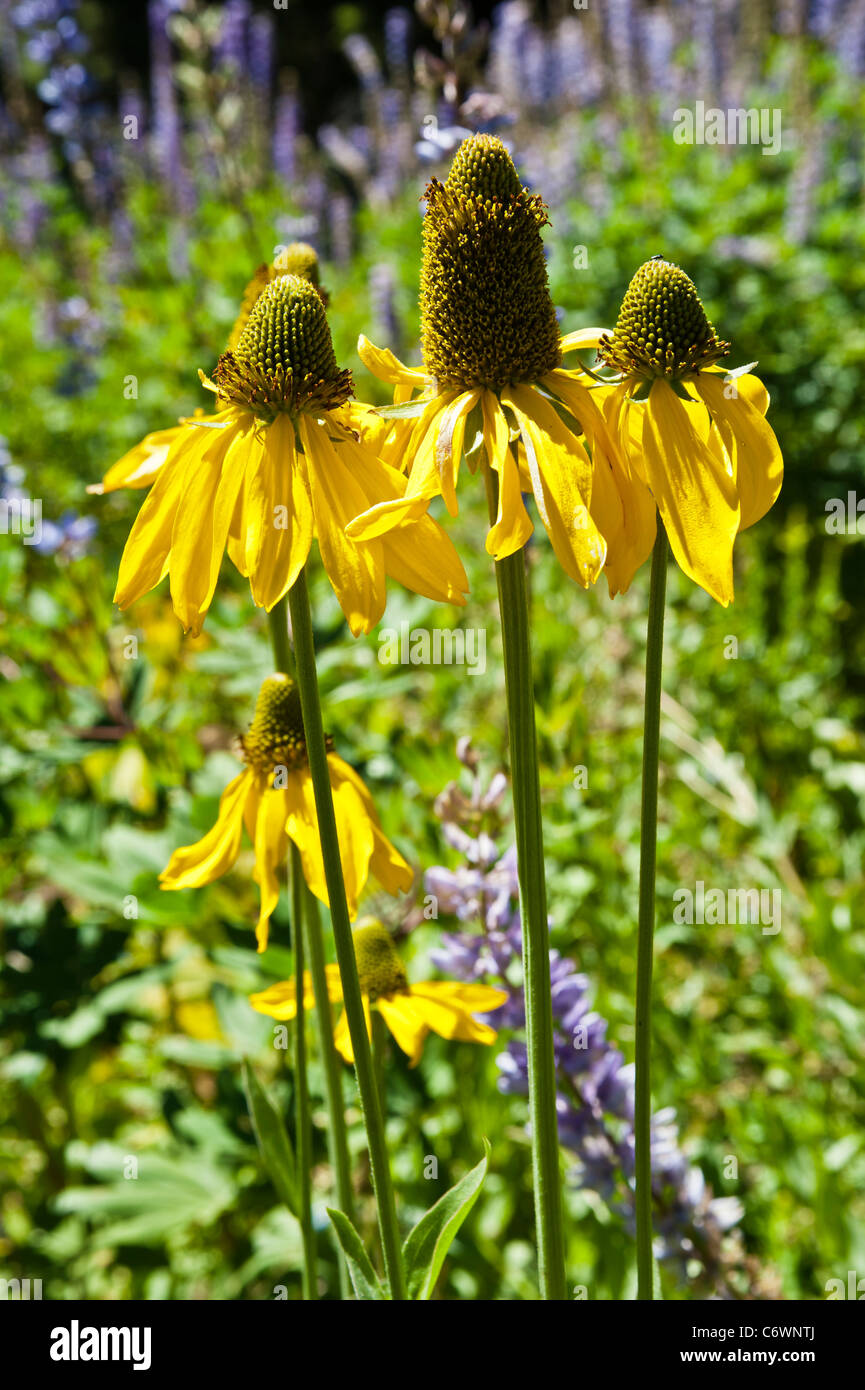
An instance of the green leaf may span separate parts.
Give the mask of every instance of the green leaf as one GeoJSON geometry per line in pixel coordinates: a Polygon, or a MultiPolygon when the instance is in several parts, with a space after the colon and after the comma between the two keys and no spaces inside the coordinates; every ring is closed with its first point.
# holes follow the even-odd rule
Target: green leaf
{"type": "Polygon", "coordinates": [[[299,1215],[296,1191],[294,1156],[290,1141],[281,1117],[256,1077],[246,1058],[243,1063],[243,1080],[249,1109],[259,1147],[272,1180],[280,1198],[294,1215],[299,1215]]]}
{"type": "Polygon", "coordinates": [[[486,1177],[490,1152],[489,1142],[484,1138],[484,1158],[427,1211],[408,1235],[403,1248],[409,1298],[421,1301],[430,1298],[448,1250],[460,1227],[468,1215],[477,1199],[486,1177]]]}
{"type": "Polygon", "coordinates": [[[380,1301],[388,1299],[389,1295],[385,1287],[376,1275],[359,1235],[349,1218],[341,1210],[328,1208],[327,1211],[346,1258],[350,1276],[356,1296],[359,1301],[380,1301]]]}

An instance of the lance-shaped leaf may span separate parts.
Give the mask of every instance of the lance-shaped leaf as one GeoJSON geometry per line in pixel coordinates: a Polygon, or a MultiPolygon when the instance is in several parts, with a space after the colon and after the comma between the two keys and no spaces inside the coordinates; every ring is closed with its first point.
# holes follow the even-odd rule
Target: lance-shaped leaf
{"type": "Polygon", "coordinates": [[[489,1142],[484,1138],[484,1158],[429,1209],[410,1232],[403,1247],[409,1298],[421,1301],[430,1298],[443,1263],[452,1242],[476,1201],[486,1177],[490,1152],[489,1142]]]}
{"type": "Polygon", "coordinates": [[[377,1277],[358,1233],[349,1218],[340,1210],[327,1208],[328,1214],[345,1255],[351,1280],[358,1301],[380,1301],[388,1299],[389,1295],[385,1287],[377,1277]]]}
{"type": "Polygon", "coordinates": [[[243,1061],[243,1080],[249,1109],[258,1145],[275,1188],[280,1198],[294,1215],[298,1215],[294,1156],[290,1140],[281,1117],[257,1078],[248,1061],[243,1061]]]}

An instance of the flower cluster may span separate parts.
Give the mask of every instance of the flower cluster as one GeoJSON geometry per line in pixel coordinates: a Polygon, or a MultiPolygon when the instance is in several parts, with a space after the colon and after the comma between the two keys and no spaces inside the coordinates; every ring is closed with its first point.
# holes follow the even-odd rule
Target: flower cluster
{"type": "MultiPolygon", "coordinates": [[[[425,892],[434,896],[439,913],[456,918],[465,928],[457,933],[442,933],[442,946],[430,954],[433,961],[444,973],[471,983],[496,983],[506,991],[508,999],[496,1013],[497,1029],[518,1034],[525,1024],[525,1000],[518,974],[522,950],[516,854],[512,845],[503,852],[487,827],[500,828],[497,813],[507,785],[499,772],[485,788],[479,770],[479,758],[465,739],[457,751],[471,778],[471,794],[451,784],[435,803],[446,842],[466,859],[458,868],[432,867],[425,875],[425,892]]],[[[633,1228],[634,1070],[608,1038],[608,1022],[592,1009],[590,983],[570,959],[550,951],[559,1136],[561,1145],[577,1159],[573,1181],[602,1197],[633,1228]]],[[[699,1168],[692,1164],[680,1148],[674,1110],[666,1108],[655,1113],[652,1122],[652,1182],[656,1255],[675,1264],[684,1278],[699,1266],[703,1280],[723,1295],[730,1266],[742,1257],[738,1242],[722,1239],[742,1216],[738,1198],[713,1197],[699,1168]]],[[[528,1093],[526,1043],[513,1036],[497,1060],[500,1071],[499,1088],[504,1093],[528,1093]]]]}

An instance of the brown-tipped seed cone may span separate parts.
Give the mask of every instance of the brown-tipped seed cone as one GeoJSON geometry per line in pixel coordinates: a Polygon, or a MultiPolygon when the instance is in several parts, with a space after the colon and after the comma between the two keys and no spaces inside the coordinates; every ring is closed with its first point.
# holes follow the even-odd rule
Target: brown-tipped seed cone
{"type": "Polygon", "coordinates": [[[548,221],[544,203],[522,187],[510,156],[502,142],[490,135],[471,136],[459,147],[445,185],[433,179],[426,191],[427,209],[424,221],[421,286],[422,344],[426,370],[441,386],[500,388],[508,384],[535,381],[560,364],[559,329],[550,295],[541,229],[548,221]]]}

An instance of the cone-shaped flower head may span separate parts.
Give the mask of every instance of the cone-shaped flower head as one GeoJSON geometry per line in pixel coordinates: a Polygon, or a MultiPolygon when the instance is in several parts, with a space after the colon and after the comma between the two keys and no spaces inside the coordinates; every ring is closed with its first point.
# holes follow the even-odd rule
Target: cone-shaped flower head
{"type": "Polygon", "coordinates": [[[235,348],[221,357],[214,376],[221,398],[253,411],[258,417],[269,422],[280,412],[296,413],[300,409],[321,410],[333,409],[347,400],[352,390],[351,373],[338,367],[324,305],[314,285],[299,276],[286,273],[268,283],[256,301],[235,348]]]}
{"type": "MultiPolygon", "coordinates": [[[[306,280],[315,287],[324,305],[328,304],[328,293],[321,287],[318,257],[313,247],[303,242],[296,242],[282,248],[272,264],[262,264],[246,286],[237,318],[227,341],[226,350],[232,353],[236,349],[257,300],[267,284],[280,275],[290,273],[306,280]]],[[[166,461],[171,447],[181,435],[185,425],[183,421],[178,425],[148,434],[109,469],[100,483],[87,487],[89,493],[102,494],[126,487],[141,488],[150,486],[166,461]]],[[[204,412],[198,409],[194,418],[201,417],[204,412]]]]}
{"type": "Polygon", "coordinates": [[[408,987],[408,980],[405,969],[396,950],[392,937],[383,925],[375,921],[364,925],[358,925],[352,933],[361,991],[372,1002],[383,996],[388,996],[406,991],[408,987]]]}
{"type": "Polygon", "coordinates": [[[320,284],[320,269],[318,255],[312,246],[304,242],[293,242],[280,250],[271,264],[262,264],[245,288],[240,310],[227,343],[227,350],[235,350],[254,306],[266,286],[277,277],[287,274],[295,275],[307,281],[315,287],[325,307],[330,297],[320,284]]]}
{"type": "Polygon", "coordinates": [[[466,139],[459,148],[444,186],[434,179],[428,187],[421,286],[422,346],[426,371],[442,385],[499,389],[510,384],[535,381],[560,364],[559,332],[549,290],[541,229],[548,220],[543,202],[523,188],[507,148],[495,136],[479,135],[466,139]]]}
{"type": "MultiPolygon", "coordinates": [[[[240,741],[245,761],[259,772],[272,776],[275,768],[295,769],[308,766],[308,762],[299,691],[295,681],[283,672],[267,677],[262,684],[257,699],[253,721],[247,733],[241,736],[240,741]]],[[[332,738],[327,738],[328,749],[332,749],[332,738]]]]}
{"type": "Polygon", "coordinates": [[[683,270],[658,255],[641,265],[633,277],[623,300],[613,336],[600,339],[599,354],[609,365],[628,375],[674,378],[705,368],[728,354],[730,345],[720,340],[708,319],[694,284],[683,270]]]}

